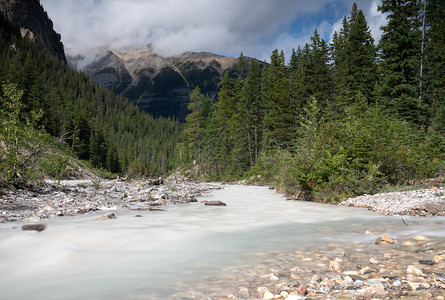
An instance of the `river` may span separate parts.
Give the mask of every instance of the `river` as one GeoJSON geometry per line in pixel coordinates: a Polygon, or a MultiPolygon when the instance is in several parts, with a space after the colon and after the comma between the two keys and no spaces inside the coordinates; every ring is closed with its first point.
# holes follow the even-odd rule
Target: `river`
{"type": "Polygon", "coordinates": [[[220,200],[226,203],[225,207],[205,206],[199,202],[186,205],[167,206],[164,211],[135,212],[131,211],[115,211],[117,219],[98,221],[99,215],[88,215],[77,218],[67,217],[43,220],[48,228],[41,232],[21,231],[22,223],[10,223],[0,224],[0,299],[167,299],[175,292],[211,276],[216,276],[224,268],[244,268],[255,264],[277,250],[283,252],[322,246],[331,242],[342,243],[360,242],[371,243],[384,234],[397,238],[405,238],[417,235],[422,235],[439,238],[445,236],[445,217],[422,218],[404,217],[405,226],[400,217],[385,216],[362,209],[287,200],[281,195],[264,187],[227,186],[223,189],[212,191],[204,200],[220,200]],[[134,217],[137,213],[143,217],[134,217]]]}

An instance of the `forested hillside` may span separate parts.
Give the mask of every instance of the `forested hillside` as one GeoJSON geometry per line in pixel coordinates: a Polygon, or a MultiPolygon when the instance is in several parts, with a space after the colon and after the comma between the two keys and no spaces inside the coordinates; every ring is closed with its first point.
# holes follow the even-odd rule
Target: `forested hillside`
{"type": "MultiPolygon", "coordinates": [[[[32,170],[42,165],[32,165],[29,155],[41,153],[39,149],[58,140],[62,142],[65,155],[57,156],[66,166],[67,162],[66,156],[72,155],[89,162],[95,167],[115,173],[125,173],[137,176],[156,176],[164,173],[172,168],[172,156],[175,145],[179,139],[182,125],[175,121],[163,118],[155,119],[104,88],[92,83],[84,74],[74,70],[29,39],[21,38],[19,30],[1,16],[1,36],[0,78],[2,89],[0,96],[0,139],[0,161],[1,181],[13,181],[24,177],[32,170]]],[[[54,166],[57,159],[53,158],[54,166]]]]}
{"type": "Polygon", "coordinates": [[[326,43],[315,30],[310,43],[293,51],[287,65],[283,51],[274,50],[266,67],[260,73],[257,63],[248,69],[241,54],[237,74],[233,79],[226,74],[221,81],[218,101],[213,104],[197,87],[191,96],[185,132],[186,142],[178,145],[178,152],[184,153],[182,163],[197,166],[198,174],[204,178],[227,180],[248,178],[252,181],[274,183],[282,189],[300,198],[333,201],[358,194],[378,192],[386,185],[404,184],[406,181],[443,175],[445,164],[445,6],[442,0],[429,1],[426,9],[418,1],[406,0],[397,2],[384,0],[378,10],[388,15],[388,23],[383,29],[383,35],[378,45],[374,43],[364,13],[354,4],[349,16],[344,18],[341,30],[335,33],[331,44],[326,43]]]}

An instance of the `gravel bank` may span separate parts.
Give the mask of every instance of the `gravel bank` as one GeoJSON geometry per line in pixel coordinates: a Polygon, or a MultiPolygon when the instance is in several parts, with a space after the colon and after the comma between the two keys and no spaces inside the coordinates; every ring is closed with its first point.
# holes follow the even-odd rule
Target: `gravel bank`
{"type": "Polygon", "coordinates": [[[440,188],[433,187],[433,188],[420,190],[397,192],[386,193],[371,195],[364,195],[349,199],[340,203],[340,205],[345,206],[364,207],[370,210],[388,215],[397,215],[426,216],[445,216],[445,188],[438,187],[440,188]]]}
{"type": "Polygon", "coordinates": [[[60,216],[75,216],[85,214],[99,214],[116,210],[131,210],[135,211],[148,210],[162,210],[162,206],[167,205],[184,204],[197,201],[196,197],[201,196],[209,190],[222,188],[220,184],[195,182],[179,175],[173,175],[165,179],[134,181],[104,180],[72,180],[55,182],[48,180],[45,186],[31,190],[5,190],[0,196],[0,222],[18,221],[29,222],[37,222],[42,219],[52,218],[60,216]]]}

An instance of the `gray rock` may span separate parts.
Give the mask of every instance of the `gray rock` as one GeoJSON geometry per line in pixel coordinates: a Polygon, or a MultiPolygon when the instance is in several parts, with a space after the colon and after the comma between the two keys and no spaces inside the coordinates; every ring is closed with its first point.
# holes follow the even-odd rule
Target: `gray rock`
{"type": "Polygon", "coordinates": [[[224,202],[220,201],[205,201],[205,205],[214,206],[226,206],[226,204],[224,202]]]}
{"type": "Polygon", "coordinates": [[[31,224],[27,225],[23,225],[22,227],[22,230],[27,231],[36,231],[40,232],[46,229],[46,225],[42,224],[31,224]]]}

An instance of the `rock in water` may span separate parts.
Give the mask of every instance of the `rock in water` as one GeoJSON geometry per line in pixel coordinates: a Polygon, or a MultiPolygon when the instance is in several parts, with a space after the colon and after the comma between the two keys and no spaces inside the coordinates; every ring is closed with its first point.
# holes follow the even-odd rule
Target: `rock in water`
{"type": "Polygon", "coordinates": [[[42,224],[32,224],[28,225],[24,225],[22,226],[22,230],[27,231],[36,231],[40,232],[46,229],[46,225],[42,224]]]}
{"type": "Polygon", "coordinates": [[[226,204],[224,202],[220,201],[207,201],[206,200],[205,205],[216,206],[226,206],[226,204]]]}
{"type": "Polygon", "coordinates": [[[114,213],[107,213],[103,215],[97,220],[117,219],[116,218],[116,217],[114,213]]]}

